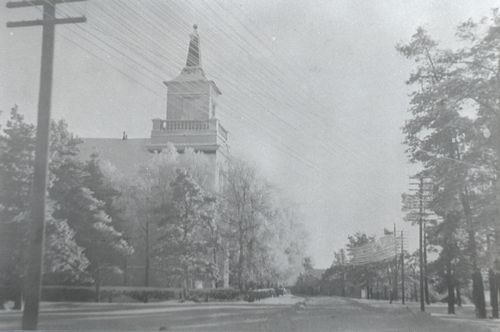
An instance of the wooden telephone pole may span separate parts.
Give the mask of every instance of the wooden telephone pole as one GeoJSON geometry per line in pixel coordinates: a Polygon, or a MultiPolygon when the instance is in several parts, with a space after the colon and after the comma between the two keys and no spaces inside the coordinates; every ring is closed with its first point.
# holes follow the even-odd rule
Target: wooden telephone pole
{"type": "Polygon", "coordinates": [[[424,268],[423,251],[423,239],[424,207],[424,202],[423,198],[424,190],[424,179],[422,176],[420,179],[418,195],[419,197],[419,252],[420,282],[419,286],[420,290],[420,309],[423,313],[425,310],[424,287],[424,272],[425,266],[424,268]]]}
{"type": "Polygon", "coordinates": [[[400,257],[401,265],[401,296],[402,304],[405,304],[405,280],[404,253],[404,234],[402,230],[401,233],[401,259],[400,257]]]}
{"type": "Polygon", "coordinates": [[[419,226],[419,256],[420,278],[419,285],[420,290],[419,294],[420,306],[420,311],[425,311],[425,304],[428,292],[427,286],[426,265],[427,258],[426,251],[425,224],[428,220],[426,211],[430,198],[428,185],[432,185],[430,182],[426,181],[426,177],[420,174],[410,178],[418,180],[418,182],[411,183],[412,186],[416,186],[416,188],[410,188],[410,191],[414,191],[414,194],[403,194],[403,210],[410,211],[406,218],[406,219],[415,223],[419,226]]]}
{"type": "Polygon", "coordinates": [[[8,28],[22,27],[41,26],[43,30],[39,96],[35,155],[33,185],[31,196],[32,198],[30,216],[31,223],[29,239],[28,262],[24,279],[24,288],[23,292],[25,303],[22,320],[22,330],[36,330],[38,323],[39,304],[41,291],[41,280],[43,265],[45,226],[45,206],[47,178],[50,120],[52,87],[55,28],[55,24],[79,23],[86,22],[86,17],[56,18],[56,5],[65,3],[85,1],[86,0],[26,0],[7,2],[6,8],[20,8],[38,6],[43,6],[43,18],[38,20],[11,22],[6,23],[8,28]]]}

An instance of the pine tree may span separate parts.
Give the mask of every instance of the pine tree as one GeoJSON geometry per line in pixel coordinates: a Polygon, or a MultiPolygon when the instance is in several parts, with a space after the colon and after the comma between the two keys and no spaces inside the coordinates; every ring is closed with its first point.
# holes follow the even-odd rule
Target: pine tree
{"type": "MultiPolygon", "coordinates": [[[[20,299],[25,258],[23,250],[27,245],[26,235],[30,229],[29,206],[33,169],[35,134],[34,126],[25,122],[23,117],[18,111],[17,106],[11,109],[10,118],[7,122],[0,139],[0,210],[1,220],[0,227],[2,254],[0,283],[13,289],[16,294],[16,307],[20,307],[20,299]]],[[[71,282],[82,278],[88,262],[82,248],[76,243],[74,231],[69,227],[66,220],[55,217],[52,213],[57,201],[49,196],[48,202],[45,253],[45,280],[50,274],[57,275],[60,280],[71,282]]],[[[64,122],[52,123],[51,130],[51,136],[49,170],[49,179],[54,180],[54,172],[66,159],[77,154],[75,149],[77,141],[68,133],[64,122]]]]}
{"type": "MultiPolygon", "coordinates": [[[[96,198],[94,193],[88,186],[102,181],[102,174],[98,172],[89,173],[84,163],[73,159],[69,159],[54,172],[56,178],[50,190],[50,195],[56,199],[58,204],[54,212],[55,217],[67,220],[69,224],[76,232],[75,238],[78,244],[83,247],[90,262],[88,269],[95,283],[96,289],[96,300],[99,301],[101,283],[109,273],[122,273],[119,269],[121,258],[132,253],[133,249],[125,239],[123,234],[116,230],[114,221],[107,212],[105,202],[96,198]]],[[[92,161],[86,166],[95,167],[92,161]]],[[[94,189],[99,189],[96,185],[94,189]]]]}
{"type": "Polygon", "coordinates": [[[210,239],[204,227],[204,220],[207,216],[205,212],[210,209],[213,201],[193,179],[186,170],[177,169],[175,179],[171,184],[173,197],[172,198],[171,211],[162,224],[162,236],[158,250],[171,267],[173,267],[182,280],[183,293],[185,297],[189,288],[194,280],[198,280],[210,275],[210,271],[215,268],[213,262],[210,258],[210,239]]]}
{"type": "MultiPolygon", "coordinates": [[[[460,227],[465,230],[468,238],[467,252],[471,263],[474,299],[478,317],[485,318],[485,304],[482,278],[478,264],[479,249],[478,245],[476,216],[477,206],[473,206],[474,192],[470,189],[474,181],[470,178],[474,168],[468,161],[469,153],[474,143],[475,135],[473,119],[464,114],[464,105],[449,96],[456,87],[456,78],[462,74],[461,54],[448,50],[439,49],[437,43],[420,27],[407,45],[400,45],[396,48],[405,56],[415,61],[417,69],[411,76],[407,83],[416,87],[412,97],[410,109],[411,119],[403,126],[411,162],[420,162],[425,170],[425,175],[431,177],[438,188],[440,197],[434,202],[434,209],[442,211],[442,215],[446,221],[449,213],[453,213],[459,208],[462,215],[460,227]]],[[[449,244],[446,240],[443,244],[449,244]]],[[[445,255],[450,259],[451,255],[445,255]]]]}

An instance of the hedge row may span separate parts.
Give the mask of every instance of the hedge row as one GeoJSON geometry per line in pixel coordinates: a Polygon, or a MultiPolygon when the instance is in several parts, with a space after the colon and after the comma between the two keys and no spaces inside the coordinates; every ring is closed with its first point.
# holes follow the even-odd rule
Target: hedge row
{"type": "MultiPolygon", "coordinates": [[[[107,302],[123,301],[128,302],[138,301],[142,302],[151,301],[163,301],[181,298],[182,289],[176,288],[124,287],[119,287],[103,286],[100,290],[100,300],[107,302]]],[[[193,289],[188,291],[187,299],[196,302],[245,300],[251,302],[273,296],[282,295],[281,289],[264,289],[250,290],[246,292],[240,292],[239,290],[230,288],[219,288],[215,289],[193,289]]],[[[92,302],[96,301],[96,292],[95,287],[81,286],[43,286],[42,291],[42,301],[57,302],[92,302]]],[[[5,301],[12,299],[14,294],[7,288],[0,288],[0,304],[5,301]]]]}
{"type": "Polygon", "coordinates": [[[222,301],[227,301],[238,300],[243,298],[242,294],[239,290],[231,288],[217,288],[213,289],[194,289],[189,291],[188,299],[196,302],[200,302],[204,301],[207,302],[211,300],[222,301]]]}
{"type": "Polygon", "coordinates": [[[249,290],[246,295],[246,300],[250,302],[254,302],[256,300],[260,300],[266,298],[272,297],[276,297],[278,294],[277,290],[273,288],[269,288],[267,289],[263,289],[249,290]]]}
{"type": "MultiPolygon", "coordinates": [[[[142,302],[149,301],[163,301],[180,298],[181,290],[176,288],[122,287],[115,287],[105,286],[100,288],[100,300],[105,301],[112,302],[119,297],[123,297],[142,302]]],[[[57,302],[67,301],[70,302],[91,302],[96,300],[96,292],[95,287],[75,286],[44,286],[42,289],[42,301],[57,302]]]]}

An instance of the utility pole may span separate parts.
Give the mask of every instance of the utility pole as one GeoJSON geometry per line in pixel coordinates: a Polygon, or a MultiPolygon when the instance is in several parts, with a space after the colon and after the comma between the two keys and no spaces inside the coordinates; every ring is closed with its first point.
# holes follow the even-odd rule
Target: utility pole
{"type": "Polygon", "coordinates": [[[398,259],[397,240],[397,233],[396,224],[394,223],[393,227],[393,232],[395,248],[394,265],[394,284],[393,286],[394,300],[397,300],[398,296],[398,259]]]}
{"type": "MultiPolygon", "coordinates": [[[[497,168],[495,185],[496,189],[497,213],[494,222],[494,243],[492,269],[494,282],[497,289],[496,311],[498,317],[498,298],[500,295],[500,222],[499,218],[500,214],[500,169],[497,168]]],[[[483,133],[486,139],[490,139],[493,146],[495,147],[497,158],[500,156],[500,110],[497,105],[496,111],[494,114],[493,120],[488,130],[490,134],[483,133]]],[[[496,77],[496,91],[500,92],[500,59],[498,59],[498,63],[496,77]]],[[[500,95],[496,98],[500,99],[500,95]]]]}
{"type": "Polygon", "coordinates": [[[424,278],[424,287],[425,301],[427,305],[430,305],[429,289],[428,284],[427,263],[427,237],[426,224],[424,221],[423,228],[423,248],[424,278]]]}
{"type": "Polygon", "coordinates": [[[38,323],[39,304],[41,289],[41,278],[43,267],[43,261],[45,229],[45,206],[47,178],[49,139],[50,118],[52,87],[55,28],[55,24],[81,23],[86,21],[86,17],[56,18],[56,4],[75,2],[86,0],[25,0],[23,1],[11,1],[6,4],[6,8],[20,8],[38,6],[43,6],[43,18],[38,20],[11,22],[6,23],[8,28],[42,26],[42,47],[40,81],[37,126],[33,184],[31,196],[31,222],[28,255],[28,262],[24,279],[24,293],[25,305],[22,320],[22,330],[36,330],[38,323]]]}
{"type": "Polygon", "coordinates": [[[424,207],[423,202],[424,182],[424,178],[420,176],[419,189],[419,195],[418,193],[419,199],[419,256],[420,278],[420,310],[425,313],[424,283],[424,275],[423,252],[423,219],[424,207]]]}
{"type": "Polygon", "coordinates": [[[404,234],[402,230],[401,233],[401,259],[400,257],[401,265],[401,294],[402,304],[405,304],[405,279],[404,260],[404,237],[403,239],[404,234]]]}
{"type": "Polygon", "coordinates": [[[418,179],[418,182],[412,182],[411,185],[416,185],[418,188],[410,188],[410,191],[415,191],[415,194],[402,194],[403,204],[403,211],[410,211],[405,218],[413,223],[417,223],[419,227],[419,268],[420,272],[419,281],[419,293],[420,309],[423,313],[425,310],[425,304],[426,298],[425,294],[426,275],[426,242],[424,230],[427,215],[425,210],[428,203],[429,203],[430,197],[428,191],[430,190],[425,185],[431,185],[431,183],[425,181],[426,177],[422,173],[412,177],[412,179],[418,179]]]}

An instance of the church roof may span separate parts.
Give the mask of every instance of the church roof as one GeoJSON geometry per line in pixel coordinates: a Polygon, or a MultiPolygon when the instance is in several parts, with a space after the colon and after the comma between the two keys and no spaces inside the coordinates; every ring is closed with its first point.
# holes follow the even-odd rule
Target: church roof
{"type": "Polygon", "coordinates": [[[199,40],[199,36],[197,30],[197,26],[196,23],[193,27],[193,31],[190,35],[190,41],[189,45],[187,58],[186,63],[186,67],[201,67],[201,53],[199,40]]]}
{"type": "Polygon", "coordinates": [[[193,31],[190,35],[190,39],[186,61],[186,65],[185,66],[177,77],[170,81],[164,82],[167,87],[170,82],[184,82],[203,81],[208,81],[220,95],[221,93],[214,81],[208,80],[206,76],[202,67],[201,55],[200,38],[198,32],[198,27],[195,23],[193,26],[193,31]]]}
{"type": "Polygon", "coordinates": [[[105,162],[109,162],[116,167],[119,171],[125,175],[133,175],[140,164],[148,160],[152,155],[147,149],[147,145],[150,140],[146,138],[132,139],[128,139],[124,140],[116,138],[83,138],[83,143],[79,145],[80,152],[79,156],[83,161],[88,160],[93,153],[97,153],[101,161],[105,162]]]}

